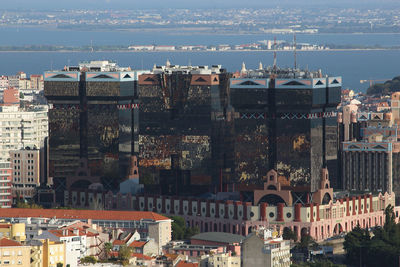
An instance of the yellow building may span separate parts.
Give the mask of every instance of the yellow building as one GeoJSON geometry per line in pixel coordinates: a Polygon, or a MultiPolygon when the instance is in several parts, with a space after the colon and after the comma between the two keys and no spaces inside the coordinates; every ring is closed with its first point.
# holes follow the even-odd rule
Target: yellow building
{"type": "Polygon", "coordinates": [[[25,228],[25,224],[23,223],[13,223],[15,224],[7,223],[0,223],[0,238],[4,237],[6,238],[15,240],[19,242],[22,242],[26,240],[25,228]]]}
{"type": "Polygon", "coordinates": [[[37,242],[31,242],[31,253],[30,257],[31,261],[30,267],[56,267],[58,263],[62,263],[66,267],[65,258],[66,260],[66,254],[65,243],[61,242],[55,242],[48,239],[44,240],[37,240],[37,242]]]}
{"type": "Polygon", "coordinates": [[[57,267],[57,263],[62,263],[65,267],[66,255],[65,242],[59,242],[49,241],[49,239],[47,239],[42,241],[43,243],[43,266],[53,267],[57,267]]]}
{"type": "Polygon", "coordinates": [[[26,246],[16,241],[5,238],[1,238],[3,239],[0,239],[0,266],[30,266],[30,246],[26,246]]]}

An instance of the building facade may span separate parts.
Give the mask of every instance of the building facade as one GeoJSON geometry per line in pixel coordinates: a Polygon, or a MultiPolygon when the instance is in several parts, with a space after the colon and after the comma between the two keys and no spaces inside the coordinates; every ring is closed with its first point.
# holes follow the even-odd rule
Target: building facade
{"type": "Polygon", "coordinates": [[[51,106],[49,113],[49,125],[50,129],[49,144],[49,172],[53,179],[56,188],[60,189],[61,203],[64,189],[72,187],[84,188],[93,183],[102,183],[106,188],[113,189],[118,187],[120,181],[127,176],[130,156],[134,153],[134,145],[133,134],[138,105],[134,97],[138,94],[137,87],[138,71],[133,71],[129,68],[122,68],[111,62],[105,61],[82,62],[78,67],[67,67],[61,71],[49,71],[44,74],[44,93],[51,106]],[[87,168],[84,177],[90,172],[91,176],[84,179],[68,182],[68,177],[74,176],[76,168],[83,166],[87,168]]]}
{"type": "Polygon", "coordinates": [[[342,77],[323,77],[321,72],[312,72],[295,69],[262,69],[255,71],[247,71],[244,67],[240,78],[230,79],[231,103],[234,109],[235,137],[234,143],[235,165],[235,180],[262,183],[264,174],[271,169],[277,170],[279,176],[288,177],[291,186],[307,186],[312,193],[318,189],[319,174],[322,168],[327,167],[331,172],[331,180],[334,186],[338,177],[336,173],[337,165],[338,141],[336,115],[336,107],[340,102],[342,77]]]}
{"type": "Polygon", "coordinates": [[[41,149],[21,149],[19,150],[14,150],[10,151],[10,163],[12,171],[13,198],[19,197],[25,199],[31,199],[35,195],[35,191],[36,187],[40,186],[40,180],[44,175],[41,165],[40,159],[41,159],[41,149]]]}
{"type": "Polygon", "coordinates": [[[0,260],[2,265],[5,266],[30,266],[30,246],[23,245],[20,243],[16,241],[10,240],[6,238],[2,238],[1,240],[0,238],[0,260]]]}
{"type": "Polygon", "coordinates": [[[139,90],[138,99],[140,103],[139,112],[138,152],[139,164],[139,170],[141,177],[159,182],[161,193],[170,195],[179,194],[195,194],[188,185],[195,184],[202,184],[209,185],[219,180],[221,170],[227,165],[229,149],[223,149],[230,138],[225,138],[230,129],[226,127],[226,111],[228,107],[228,88],[229,74],[222,70],[220,66],[183,66],[171,65],[168,61],[166,66],[155,66],[150,74],[139,75],[139,90]]]}
{"type": "Polygon", "coordinates": [[[0,207],[3,208],[11,208],[12,202],[13,201],[12,194],[12,169],[9,162],[5,161],[7,162],[0,162],[0,207]]]}
{"type": "Polygon", "coordinates": [[[31,108],[21,109],[17,106],[4,106],[0,108],[0,144],[1,148],[0,153],[0,159],[3,161],[10,161],[10,156],[9,151],[28,147],[33,148],[40,148],[44,146],[44,141],[48,136],[48,118],[47,114],[48,110],[47,106],[36,106],[31,108]]]}

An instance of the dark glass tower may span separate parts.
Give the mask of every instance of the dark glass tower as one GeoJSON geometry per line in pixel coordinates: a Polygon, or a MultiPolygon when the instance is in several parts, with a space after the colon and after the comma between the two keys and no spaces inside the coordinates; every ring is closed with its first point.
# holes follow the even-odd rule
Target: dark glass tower
{"type": "Polygon", "coordinates": [[[327,165],[333,185],[337,177],[337,159],[338,143],[336,113],[336,107],[340,103],[341,85],[341,77],[322,77],[322,73],[296,70],[271,69],[267,70],[250,71],[243,74],[244,78],[231,79],[231,102],[236,114],[235,119],[235,167],[237,180],[259,183],[266,174],[267,169],[276,169],[279,175],[290,177],[291,185],[308,187],[312,192],[317,190],[321,169],[327,165]]]}
{"type": "Polygon", "coordinates": [[[155,67],[151,74],[144,74],[139,77],[139,95],[140,108],[139,115],[140,119],[139,134],[139,162],[141,177],[159,182],[163,194],[201,193],[198,188],[191,187],[193,192],[177,190],[186,184],[188,189],[191,185],[208,185],[215,184],[229,157],[225,153],[229,149],[224,149],[227,140],[224,134],[225,125],[229,123],[226,119],[226,111],[228,104],[228,98],[229,74],[221,70],[221,66],[213,66],[209,68],[205,66],[176,66],[168,65],[155,67]],[[177,187],[178,176],[184,177],[177,187]]]}
{"type": "Polygon", "coordinates": [[[138,122],[137,83],[138,72],[132,71],[128,68],[120,68],[114,63],[106,61],[93,61],[95,62],[82,63],[77,67],[67,67],[61,71],[50,71],[45,73],[44,85],[45,95],[51,107],[49,111],[49,172],[54,181],[55,188],[60,192],[70,188],[86,188],[90,183],[99,182],[107,189],[113,189],[118,187],[121,180],[127,176],[130,156],[138,152],[138,138],[137,134],[138,122]],[[77,169],[84,170],[77,173],[77,169]]]}

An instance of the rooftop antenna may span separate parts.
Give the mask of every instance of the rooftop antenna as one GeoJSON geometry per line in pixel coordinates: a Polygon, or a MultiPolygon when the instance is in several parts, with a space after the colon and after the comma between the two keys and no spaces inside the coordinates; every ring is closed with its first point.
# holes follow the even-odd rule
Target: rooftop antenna
{"type": "Polygon", "coordinates": [[[294,40],[294,68],[296,71],[297,67],[297,44],[296,39],[296,35],[294,32],[294,38],[293,36],[294,40]]]}
{"type": "Polygon", "coordinates": [[[274,47],[273,62],[273,70],[276,70],[277,61],[276,46],[276,35],[274,38],[274,47]]]}

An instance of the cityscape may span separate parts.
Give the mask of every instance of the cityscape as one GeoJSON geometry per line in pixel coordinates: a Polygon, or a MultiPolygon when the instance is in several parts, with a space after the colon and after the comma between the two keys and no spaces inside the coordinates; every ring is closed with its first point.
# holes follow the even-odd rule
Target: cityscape
{"type": "Polygon", "coordinates": [[[400,31],[399,5],[389,0],[368,2],[371,6],[354,7],[360,2],[322,6],[289,5],[293,0],[274,6],[223,0],[226,7],[173,7],[182,3],[173,0],[169,9],[150,3],[153,8],[142,8],[124,0],[100,1],[96,8],[90,0],[79,0],[81,8],[75,8],[76,0],[53,7],[49,1],[41,0],[31,9],[29,0],[18,0],[14,7],[11,2],[0,8],[0,33],[7,37],[0,41],[0,95],[0,266],[65,267],[169,266],[174,267],[345,267],[400,266],[400,77],[397,51],[400,45],[397,35],[400,31]],[[364,63],[365,58],[372,58],[373,65],[364,63]]]}

